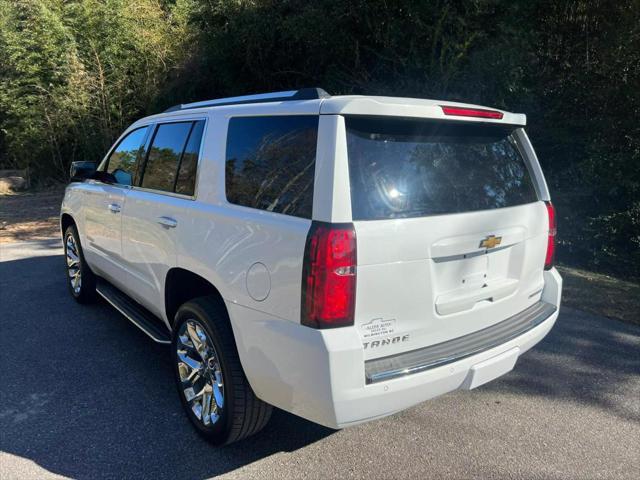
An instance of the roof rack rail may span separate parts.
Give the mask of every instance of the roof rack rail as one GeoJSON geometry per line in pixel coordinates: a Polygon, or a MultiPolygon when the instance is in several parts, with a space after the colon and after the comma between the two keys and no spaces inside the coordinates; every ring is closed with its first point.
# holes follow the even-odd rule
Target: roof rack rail
{"type": "Polygon", "coordinates": [[[164,111],[164,113],[183,110],[208,107],[270,102],[285,101],[308,100],[327,98],[331,96],[324,90],[320,88],[303,88],[298,90],[284,91],[253,95],[249,95],[209,100],[185,104],[181,104],[173,106],[164,111]]]}

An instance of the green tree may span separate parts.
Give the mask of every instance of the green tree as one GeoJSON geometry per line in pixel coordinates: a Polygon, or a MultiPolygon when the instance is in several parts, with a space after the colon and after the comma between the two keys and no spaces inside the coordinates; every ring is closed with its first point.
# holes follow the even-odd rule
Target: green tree
{"type": "Polygon", "coordinates": [[[21,168],[30,168],[36,176],[64,179],[70,162],[77,159],[98,159],[132,119],[148,112],[153,106],[164,80],[172,69],[178,68],[183,58],[183,46],[189,35],[183,35],[186,24],[180,24],[163,3],[153,0],[130,2],[122,0],[80,0],[76,1],[42,0],[12,2],[1,0],[0,7],[2,61],[0,83],[0,105],[4,150],[1,163],[21,168]]]}
{"type": "Polygon", "coordinates": [[[394,0],[319,0],[314,2],[287,0],[0,0],[0,167],[29,167],[35,178],[64,178],[70,160],[100,158],[118,135],[132,120],[177,103],[233,95],[319,85],[334,94],[361,93],[460,100],[525,112],[528,116],[528,132],[540,156],[559,215],[559,259],[572,264],[640,277],[640,81],[640,0],[467,0],[394,0]]]}

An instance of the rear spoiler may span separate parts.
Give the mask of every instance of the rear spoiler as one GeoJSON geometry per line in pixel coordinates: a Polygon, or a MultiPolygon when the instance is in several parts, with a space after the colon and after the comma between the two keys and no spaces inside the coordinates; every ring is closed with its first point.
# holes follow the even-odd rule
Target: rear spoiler
{"type": "Polygon", "coordinates": [[[526,126],[526,115],[462,103],[437,102],[432,100],[389,97],[342,96],[323,98],[320,108],[320,114],[387,116],[449,120],[460,120],[472,122],[487,122],[520,126],[526,126]]]}

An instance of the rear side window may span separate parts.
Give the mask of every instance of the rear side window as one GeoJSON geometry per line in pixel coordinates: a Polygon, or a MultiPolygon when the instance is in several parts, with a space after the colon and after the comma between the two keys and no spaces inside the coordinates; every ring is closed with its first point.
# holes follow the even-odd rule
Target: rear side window
{"type": "Polygon", "coordinates": [[[311,219],[312,209],[318,122],[318,115],[312,116],[286,116],[244,117],[232,118],[229,122],[226,155],[226,195],[229,202],[258,209],[311,219]]]}
{"type": "Polygon", "coordinates": [[[347,117],[346,121],[353,220],[366,220],[415,217],[501,208],[535,202],[537,198],[528,170],[511,134],[514,127],[486,124],[460,124],[421,120],[374,117],[347,117]]]}
{"type": "Polygon", "coordinates": [[[188,195],[194,195],[196,174],[199,153],[204,127],[204,121],[197,121],[192,128],[186,147],[179,165],[178,174],[175,191],[177,193],[188,195]]]}
{"type": "Polygon", "coordinates": [[[136,169],[137,161],[147,134],[148,127],[143,127],[132,131],[124,137],[110,155],[105,169],[108,173],[112,174],[117,184],[131,186],[136,169]]]}
{"type": "Polygon", "coordinates": [[[195,122],[179,122],[162,124],[158,125],[150,146],[141,182],[143,188],[193,195],[194,191],[197,162],[204,125],[204,120],[195,122]]]}
{"type": "Polygon", "coordinates": [[[177,171],[180,158],[185,147],[190,130],[193,122],[180,122],[178,123],[162,124],[158,126],[150,148],[142,180],[141,187],[146,188],[167,191],[173,191],[177,171]]]}

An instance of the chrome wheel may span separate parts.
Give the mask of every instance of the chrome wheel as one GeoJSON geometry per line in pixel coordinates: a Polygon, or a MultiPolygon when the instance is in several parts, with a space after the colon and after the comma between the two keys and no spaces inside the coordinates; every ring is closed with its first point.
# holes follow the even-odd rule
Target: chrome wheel
{"type": "Polygon", "coordinates": [[[224,389],[222,371],[218,356],[212,342],[201,323],[194,319],[187,319],[180,327],[176,344],[180,385],[180,389],[196,418],[205,426],[210,426],[216,423],[220,417],[224,403],[224,389]]]}
{"type": "Polygon", "coordinates": [[[69,233],[66,238],[65,246],[68,275],[71,287],[75,295],[79,295],[82,287],[82,281],[79,251],[73,235],[69,233]]]}

